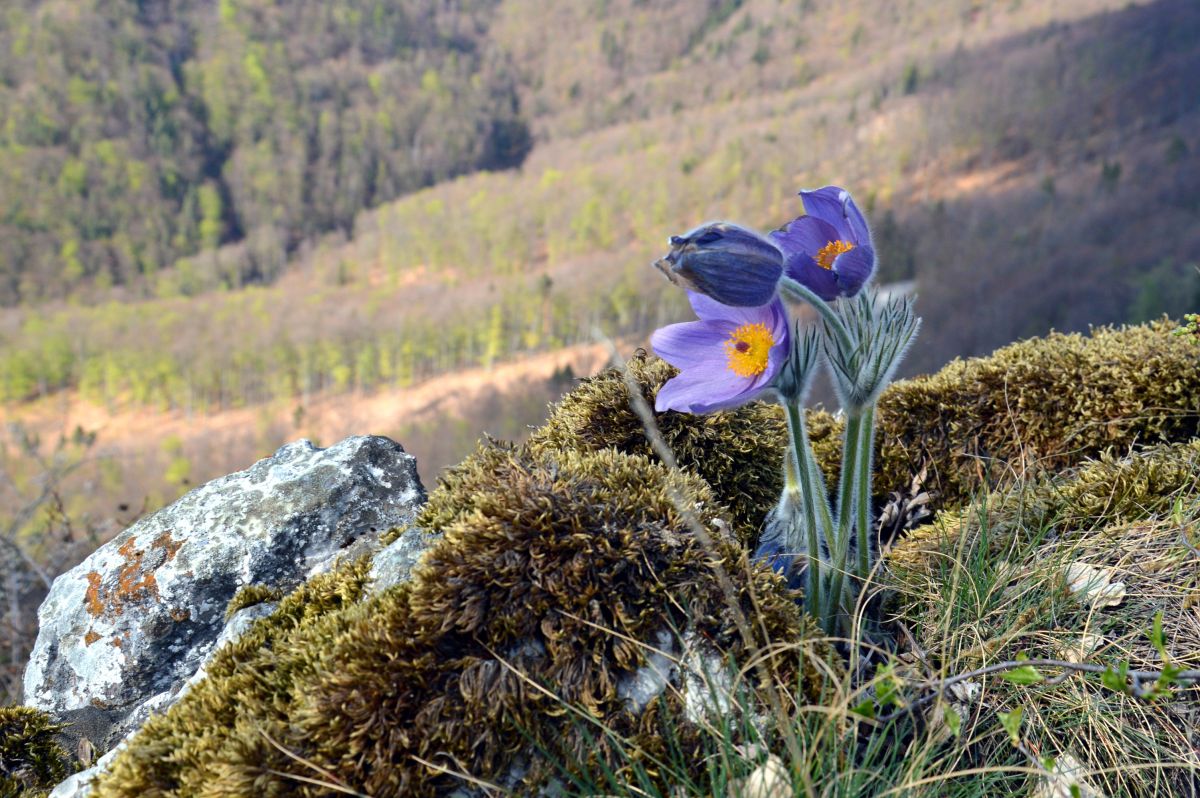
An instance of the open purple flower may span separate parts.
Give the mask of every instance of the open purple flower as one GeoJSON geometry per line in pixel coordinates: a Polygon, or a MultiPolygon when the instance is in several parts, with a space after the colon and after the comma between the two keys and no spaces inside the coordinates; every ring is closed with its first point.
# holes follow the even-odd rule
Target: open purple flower
{"type": "Polygon", "coordinates": [[[789,324],[784,306],[778,298],[759,307],[735,307],[723,305],[700,293],[689,291],[688,296],[699,321],[674,324],[657,330],[650,340],[656,354],[681,371],[658,391],[654,409],[660,412],[668,410],[697,414],[734,407],[753,400],[768,388],[783,366],[789,352],[789,324]]]}
{"type": "Polygon", "coordinates": [[[725,305],[744,307],[765,305],[774,298],[783,269],[783,254],[774,241],[756,232],[728,222],[717,222],[700,226],[683,235],[670,237],[671,252],[653,264],[674,283],[688,290],[704,294],[725,305]]]}
{"type": "Polygon", "coordinates": [[[784,254],[784,271],[787,276],[806,286],[826,301],[855,295],[872,276],[877,261],[866,220],[848,192],[836,186],[827,186],[816,190],[799,192],[807,213],[769,235],[784,254]]]}

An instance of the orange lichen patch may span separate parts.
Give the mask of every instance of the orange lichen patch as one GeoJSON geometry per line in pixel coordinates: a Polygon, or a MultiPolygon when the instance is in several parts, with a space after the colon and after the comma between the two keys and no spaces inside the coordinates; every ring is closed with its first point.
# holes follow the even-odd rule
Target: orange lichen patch
{"type": "Polygon", "coordinates": [[[121,648],[123,644],[122,638],[118,636],[113,638],[110,643],[113,647],[117,648],[121,648]]]}
{"type": "Polygon", "coordinates": [[[117,550],[126,558],[126,562],[117,575],[117,586],[112,601],[114,606],[148,598],[156,598],[158,593],[156,580],[153,572],[143,568],[144,551],[135,548],[136,542],[134,538],[130,538],[117,550]]]}
{"type": "Polygon", "coordinates": [[[90,629],[84,636],[85,645],[90,646],[96,642],[101,639],[101,636],[95,632],[90,629]]]}
{"type": "Polygon", "coordinates": [[[182,542],[173,540],[170,531],[165,531],[152,542],[151,546],[164,552],[166,561],[172,561],[182,545],[182,542]]]}
{"type": "Polygon", "coordinates": [[[85,599],[88,612],[96,618],[106,614],[119,617],[129,604],[143,604],[158,598],[158,588],[154,570],[172,557],[181,545],[173,540],[167,534],[157,539],[151,549],[151,562],[146,562],[146,551],[137,548],[135,538],[130,538],[117,549],[125,561],[116,574],[115,585],[106,585],[101,573],[94,571],[87,574],[88,586],[85,599]]]}
{"type": "Polygon", "coordinates": [[[99,617],[104,612],[104,604],[101,598],[101,586],[102,580],[100,574],[95,571],[91,571],[86,575],[89,585],[85,597],[88,612],[95,617],[99,617]]]}

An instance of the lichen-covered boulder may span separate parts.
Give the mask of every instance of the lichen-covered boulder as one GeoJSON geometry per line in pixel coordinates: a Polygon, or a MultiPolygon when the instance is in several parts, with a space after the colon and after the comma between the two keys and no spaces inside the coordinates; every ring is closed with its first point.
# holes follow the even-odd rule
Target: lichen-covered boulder
{"type": "Polygon", "coordinates": [[[246,470],[212,481],[130,527],[55,582],[39,613],[39,633],[25,677],[26,703],[72,723],[103,752],[150,713],[167,707],[209,654],[226,625],[225,608],[239,588],[256,583],[290,590],[337,559],[376,543],[383,530],[410,522],[425,497],[412,457],[393,441],[378,437],[355,437],[323,450],[306,441],[291,444],[246,470]]]}

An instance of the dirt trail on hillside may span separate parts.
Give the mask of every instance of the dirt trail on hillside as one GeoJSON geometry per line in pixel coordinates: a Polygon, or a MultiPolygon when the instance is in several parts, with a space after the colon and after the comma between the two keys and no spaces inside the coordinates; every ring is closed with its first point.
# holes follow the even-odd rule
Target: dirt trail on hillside
{"type": "Polygon", "coordinates": [[[442,375],[407,388],[296,399],[202,415],[145,408],[122,409],[112,412],[71,392],[18,407],[0,408],[0,424],[19,422],[40,436],[44,449],[51,450],[60,435],[70,436],[77,426],[98,434],[94,453],[110,464],[107,478],[100,472],[82,479],[78,489],[90,513],[100,518],[114,515],[118,508],[159,507],[192,486],[245,467],[287,442],[307,438],[324,447],[350,435],[377,434],[393,437],[417,457],[421,476],[431,487],[437,472],[465,456],[484,433],[515,439],[545,417],[546,406],[575,384],[572,378],[591,375],[606,365],[609,351],[603,344],[589,344],[528,356],[489,368],[476,368],[442,375]],[[181,458],[187,460],[186,478],[171,484],[167,475],[171,463],[181,458]]]}
{"type": "Polygon", "coordinates": [[[201,415],[141,408],[111,412],[73,392],[16,408],[0,408],[0,423],[21,422],[47,439],[61,433],[69,435],[76,427],[97,432],[102,444],[140,448],[148,441],[176,435],[184,439],[250,429],[267,421],[288,425],[328,443],[353,434],[367,434],[414,425],[436,416],[457,417],[468,415],[482,393],[508,394],[528,387],[531,383],[548,380],[568,367],[574,376],[587,376],[599,370],[609,360],[606,347],[597,343],[532,355],[487,369],[477,368],[441,375],[410,387],[385,389],[366,394],[351,393],[313,397],[307,404],[298,399],[201,415]],[[296,407],[304,408],[298,425],[296,407]]]}

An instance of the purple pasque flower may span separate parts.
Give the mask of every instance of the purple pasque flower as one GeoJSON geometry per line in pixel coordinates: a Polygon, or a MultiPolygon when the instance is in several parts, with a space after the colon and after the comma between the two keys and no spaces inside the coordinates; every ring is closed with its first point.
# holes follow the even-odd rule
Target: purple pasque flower
{"type": "Polygon", "coordinates": [[[742,307],[766,305],[775,297],[783,267],[783,254],[775,242],[759,233],[728,222],[716,222],[700,226],[681,236],[672,236],[669,240],[671,251],[653,264],[673,282],[688,290],[706,295],[725,305],[742,307]]]}
{"type": "Polygon", "coordinates": [[[848,192],[838,186],[826,186],[820,189],[800,191],[807,214],[796,219],[781,229],[769,234],[784,254],[784,271],[787,276],[806,286],[826,301],[855,295],[870,278],[875,270],[876,257],[866,220],[848,192]]]}
{"type": "Polygon", "coordinates": [[[734,407],[753,400],[769,388],[786,361],[790,350],[788,317],[778,297],[759,307],[736,307],[724,305],[700,293],[689,291],[688,296],[699,321],[674,324],[657,330],[651,337],[651,345],[657,355],[680,370],[680,374],[663,385],[656,397],[655,408],[659,413],[668,410],[697,414],[734,407]]]}

